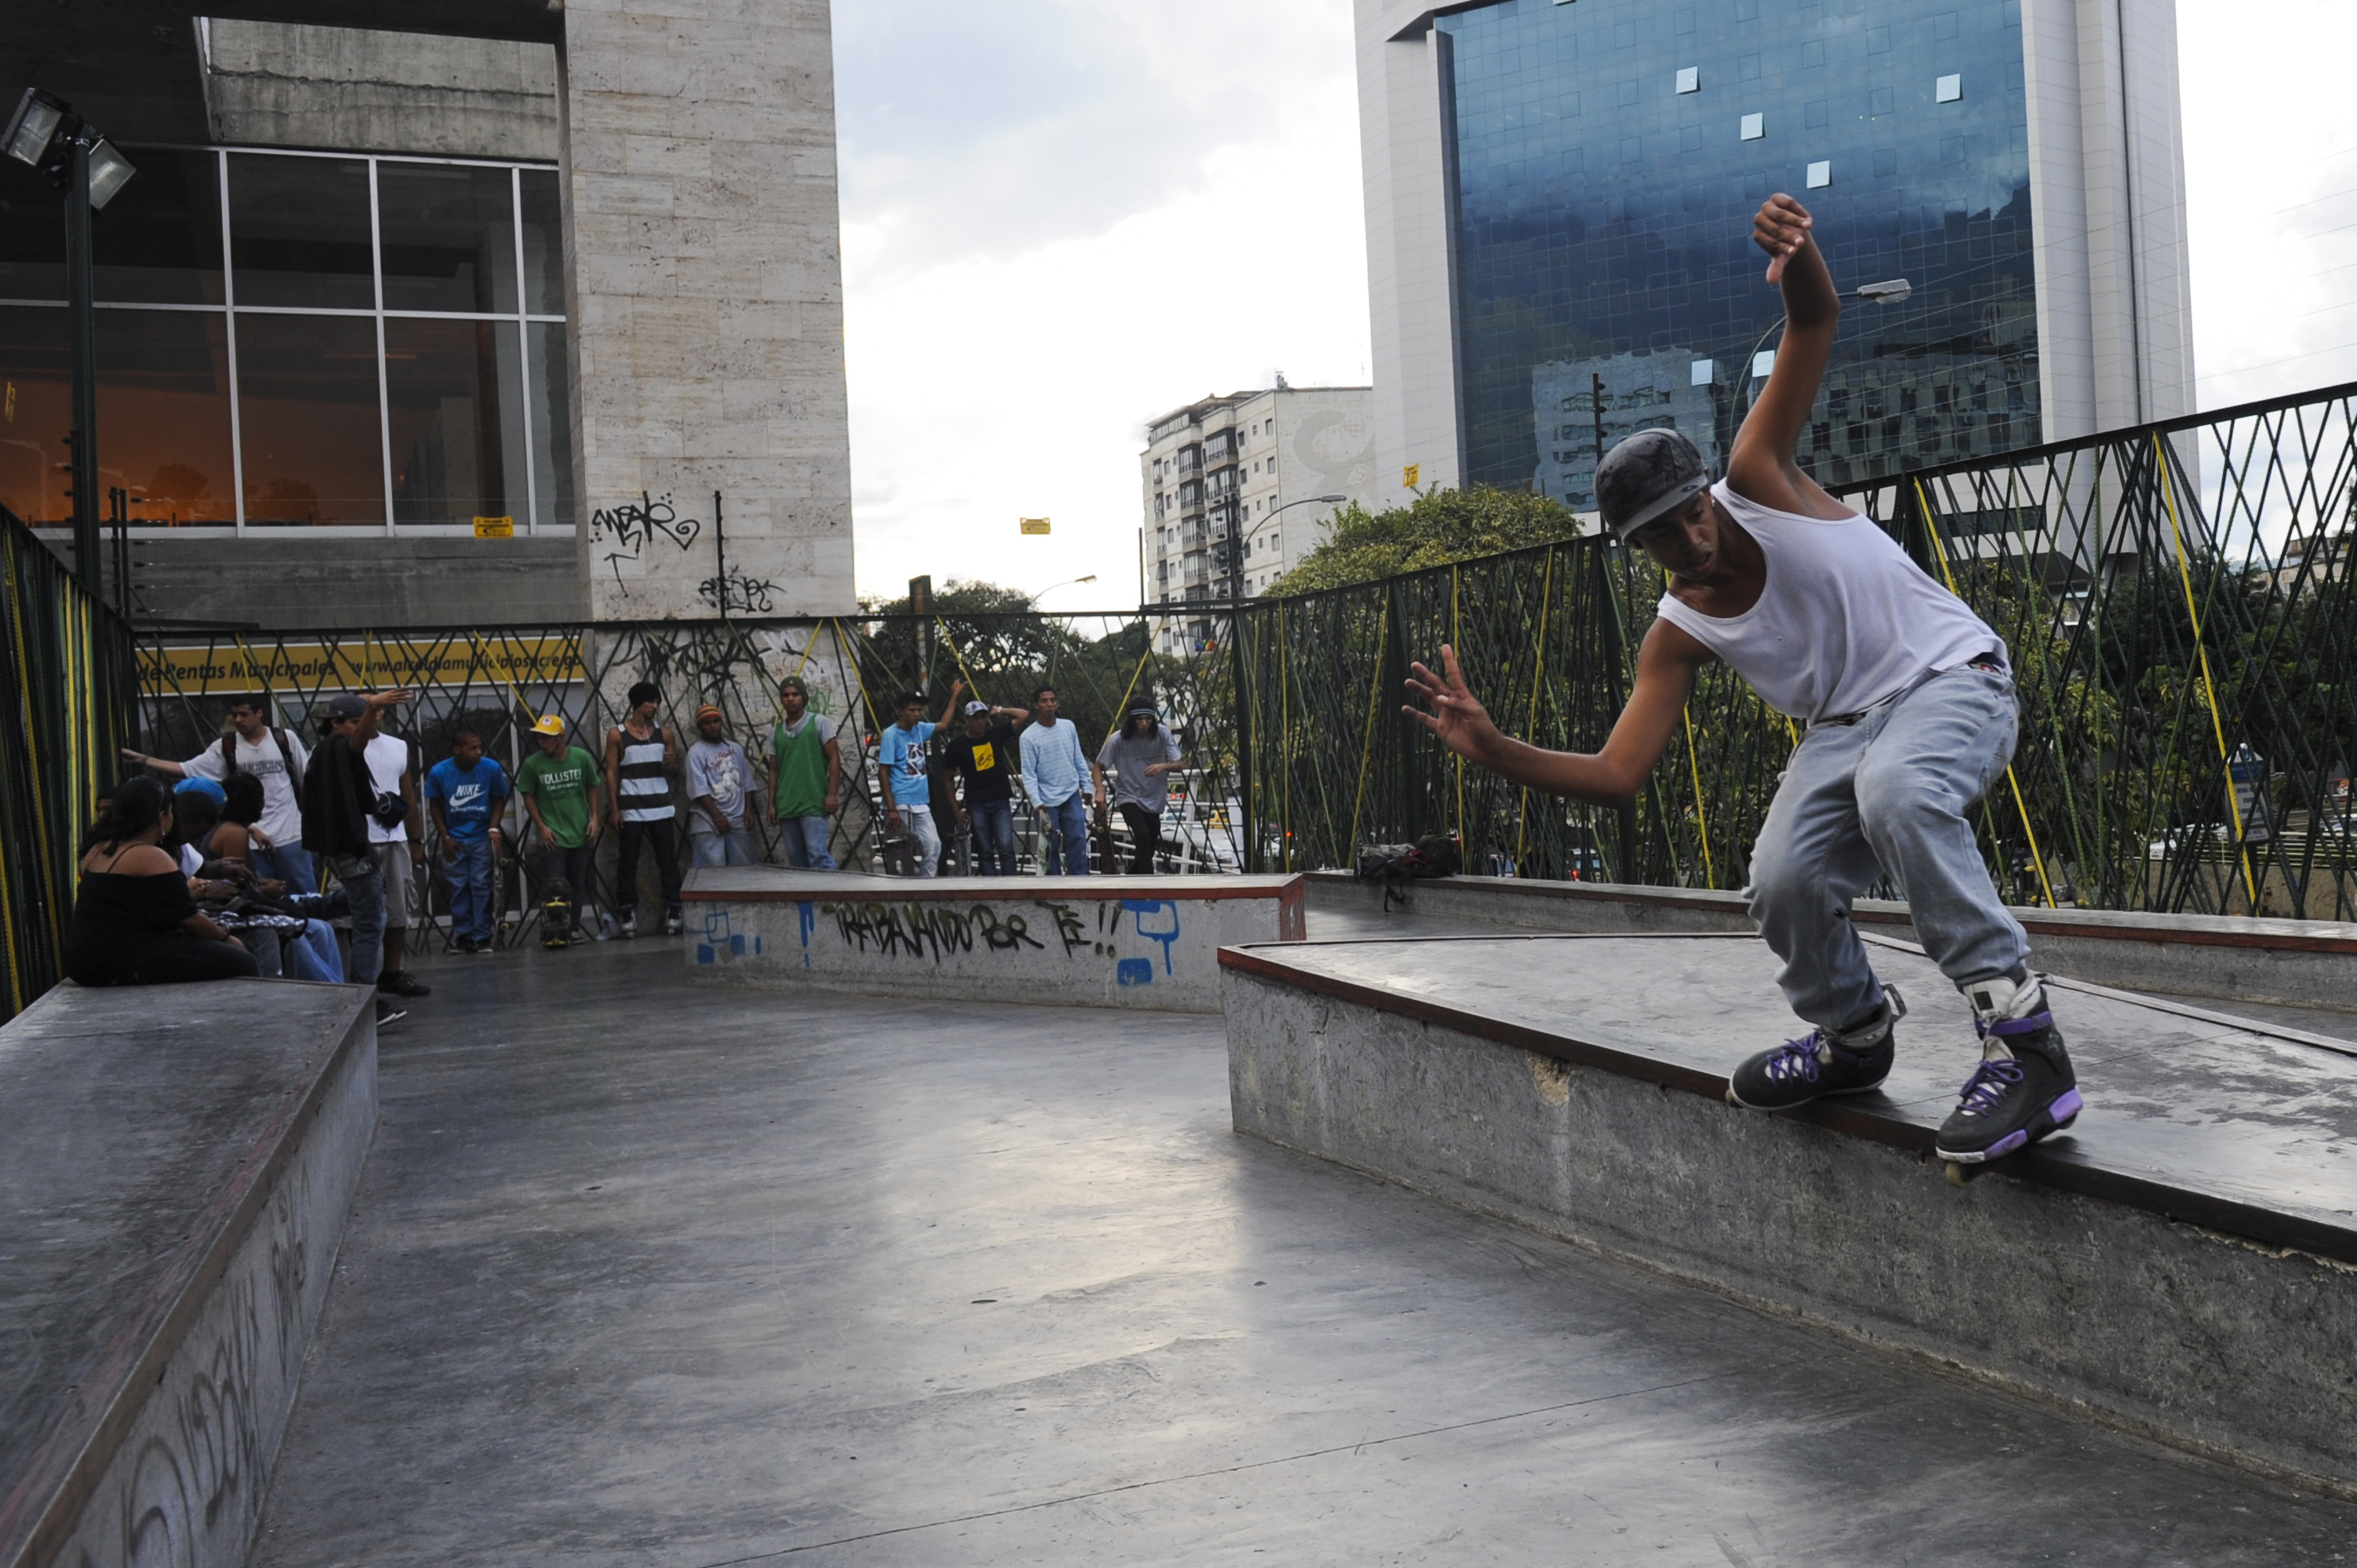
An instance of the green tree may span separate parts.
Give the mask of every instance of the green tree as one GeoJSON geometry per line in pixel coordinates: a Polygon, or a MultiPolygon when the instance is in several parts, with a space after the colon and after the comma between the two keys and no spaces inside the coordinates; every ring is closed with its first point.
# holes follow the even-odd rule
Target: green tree
{"type": "Polygon", "coordinates": [[[1572,538],[1586,531],[1580,519],[1557,500],[1528,492],[1477,485],[1469,489],[1426,489],[1407,506],[1371,514],[1355,501],[1337,513],[1332,534],[1267,590],[1270,596],[1290,596],[1359,584],[1408,572],[1572,538]]]}

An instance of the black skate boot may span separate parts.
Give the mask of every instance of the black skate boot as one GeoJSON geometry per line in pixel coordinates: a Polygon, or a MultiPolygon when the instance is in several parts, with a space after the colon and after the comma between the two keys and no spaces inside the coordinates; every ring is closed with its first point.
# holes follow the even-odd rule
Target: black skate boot
{"type": "Polygon", "coordinates": [[[1960,1102],[1937,1133],[1935,1151],[1943,1160],[1960,1165],[1976,1165],[2000,1158],[2071,1124],[2083,1106],[2063,1041],[2047,1005],[2040,977],[2027,974],[2021,981],[2003,977],[1965,986],[1984,1047],[1984,1060],[1960,1092],[1960,1102]]]}
{"type": "Polygon", "coordinates": [[[1769,1111],[1792,1109],[1823,1096],[1864,1093],[1878,1087],[1889,1071],[1894,1058],[1893,1025],[1906,1014],[1906,1003],[1895,987],[1885,986],[1883,1001],[1863,1020],[1841,1031],[1820,1028],[1806,1036],[1748,1058],[1731,1077],[1727,1098],[1735,1106],[1769,1111]]]}

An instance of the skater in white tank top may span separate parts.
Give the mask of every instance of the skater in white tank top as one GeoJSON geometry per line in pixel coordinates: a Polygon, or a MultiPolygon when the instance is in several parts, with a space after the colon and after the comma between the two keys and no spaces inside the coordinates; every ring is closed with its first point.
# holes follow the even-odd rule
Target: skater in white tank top
{"type": "Polygon", "coordinates": [[[1714,485],[1692,443],[1674,430],[1642,430],[1617,445],[1598,467],[1601,521],[1620,543],[1642,550],[1669,575],[1658,618],[1642,642],[1630,702],[1598,754],[1548,752],[1501,735],[1464,681],[1452,649],[1443,646],[1441,672],[1415,664],[1408,714],[1454,750],[1519,784],[1604,805],[1629,802],[1666,749],[1701,666],[1717,659],[1737,670],[1769,704],[1806,726],[1753,848],[1749,910],[1782,965],[1778,981],[1811,1034],[1749,1058],[1731,1077],[1728,1098],[1740,1106],[1781,1111],[1825,1095],[1872,1093],[1889,1070],[1902,1001],[1878,981],[1847,915],[1853,898],[1886,875],[1904,890],[1923,948],[1973,1005],[1983,1056],[1936,1139],[1941,1157],[1964,1166],[2000,1157],[2071,1124],[2083,1102],[2021,928],[2001,904],[1964,814],[2010,761],[2018,715],[2004,643],[1967,606],[1933,581],[1870,521],[1832,498],[1798,467],[1795,452],[1834,345],[1840,300],[1801,204],[1779,193],[1755,217],[1753,238],[1770,256],[1766,278],[1781,285],[1789,322],[1767,386],[1737,434],[1725,477],[1714,485]]]}

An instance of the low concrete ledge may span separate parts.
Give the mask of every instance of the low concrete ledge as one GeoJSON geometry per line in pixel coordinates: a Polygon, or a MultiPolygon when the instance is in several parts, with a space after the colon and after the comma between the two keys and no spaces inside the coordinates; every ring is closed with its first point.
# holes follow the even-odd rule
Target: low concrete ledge
{"type": "Polygon", "coordinates": [[[1721,1097],[1732,1064],[1791,1029],[1772,984],[1773,961],[1756,942],[1717,938],[1497,937],[1252,948],[1222,953],[1234,1125],[1244,1132],[2050,1400],[2155,1438],[2341,1493],[2357,1488],[2357,1059],[2279,1031],[2140,1007],[2134,999],[2082,987],[2065,1018],[2090,1105],[2077,1127],[1957,1192],[1943,1179],[1930,1137],[1976,1055],[1965,1010],[1927,961],[1888,945],[1877,963],[1914,1002],[1888,1090],[1775,1117],[1731,1109],[1721,1097]]]}
{"type": "Polygon", "coordinates": [[[690,980],[699,983],[966,1000],[1011,1001],[1211,1013],[1220,1010],[1217,950],[1231,944],[1298,941],[1306,929],[1303,876],[1116,876],[907,879],[766,867],[693,870],[685,887],[690,980]]]}
{"type": "Polygon", "coordinates": [[[366,987],[243,981],[114,990],[59,986],[0,1033],[0,1568],[163,1563],[204,1568],[244,1563],[376,1119],[374,993],[366,987]]]}
{"type": "MultiPolygon", "coordinates": [[[[2125,989],[2357,1011],[2357,924],[2012,907],[2031,940],[2033,963],[2046,971],[2125,989]]],[[[1419,916],[1523,929],[1586,933],[1751,933],[1754,929],[1740,893],[1624,885],[1461,876],[1410,883],[1410,908],[1419,916]]],[[[1312,902],[1318,908],[1381,912],[1381,886],[1331,871],[1308,874],[1312,902]]],[[[1860,899],[1852,918],[1862,928],[1912,940],[1911,912],[1904,902],[1860,899]]]]}

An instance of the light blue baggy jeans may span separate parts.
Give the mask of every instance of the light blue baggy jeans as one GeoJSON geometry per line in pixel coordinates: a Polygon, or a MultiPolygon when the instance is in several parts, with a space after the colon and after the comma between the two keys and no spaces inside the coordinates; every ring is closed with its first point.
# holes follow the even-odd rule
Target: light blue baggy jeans
{"type": "Polygon", "coordinates": [[[1848,915],[1853,899],[1886,874],[1910,903],[1917,939],[1947,978],[1960,986],[2018,970],[2029,956],[2026,935],[1996,894],[1966,813],[2007,765],[2016,742],[2018,715],[2012,682],[2007,674],[1967,666],[1943,672],[1849,722],[1812,725],[1792,755],[1753,850],[1749,905],[1762,937],[1783,962],[1778,980],[1795,1015],[1813,1025],[1833,1029],[1855,1023],[1877,1006],[1882,993],[1848,915]]]}

